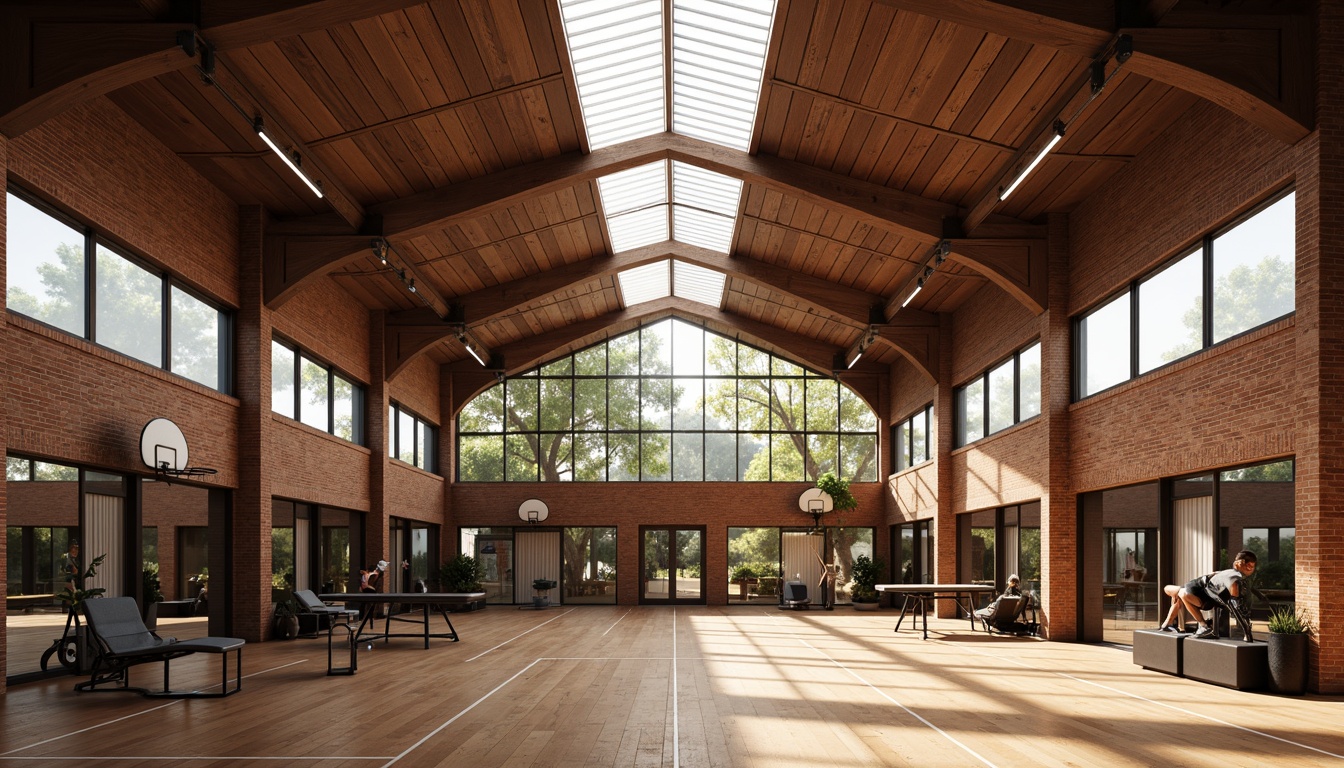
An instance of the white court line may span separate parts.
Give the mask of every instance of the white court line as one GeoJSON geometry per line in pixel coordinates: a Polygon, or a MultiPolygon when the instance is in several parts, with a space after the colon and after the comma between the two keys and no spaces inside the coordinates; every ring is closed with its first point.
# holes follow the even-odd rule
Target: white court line
{"type": "Polygon", "coordinates": [[[632,609],[628,609],[625,613],[614,622],[602,635],[604,637],[618,624],[627,616],[628,616],[632,609]]]}
{"type": "Polygon", "coordinates": [[[385,763],[381,768],[388,768],[432,738],[454,722],[510,683],[515,679],[524,674],[543,659],[538,658],[508,679],[501,683],[493,689],[402,752],[385,763]]]}
{"type": "MultiPolygon", "coordinates": [[[[820,655],[893,704],[897,706],[969,754],[992,768],[997,768],[994,764],[957,739],[895,699],[891,696],[827,654],[809,643],[794,633],[794,637],[803,645],[820,655]]],[[[776,619],[771,614],[765,613],[769,618],[776,619]]]]}
{"type": "MultiPolygon", "coordinates": [[[[7,757],[17,752],[24,751],[53,742],[120,722],[171,706],[182,703],[185,699],[178,699],[155,707],[84,728],[11,750],[0,754],[0,757],[7,757]]],[[[306,662],[307,658],[242,676],[246,679],[306,662]]],[[[220,686],[216,684],[203,689],[207,690],[220,686]]],[[[147,758],[116,758],[120,759],[149,759],[147,758]]]]}
{"type": "Polygon", "coordinates": [[[465,660],[465,662],[471,662],[500,648],[517,639],[558,619],[563,617],[575,609],[572,608],[567,611],[552,619],[531,628],[477,655],[465,660]]]}
{"type": "Polygon", "coordinates": [[[674,768],[679,768],[679,720],[677,674],[677,617],[676,606],[673,606],[672,649],[672,671],[671,680],[673,704],[673,746],[674,768]]]}
{"type": "Polygon", "coordinates": [[[1116,693],[1145,702],[1210,721],[1217,724],[1264,737],[1332,757],[1344,759],[1344,755],[1338,754],[1268,733],[1243,726],[1208,715],[1164,702],[1158,701],[1136,694],[1069,674],[1032,665],[1011,657],[999,656],[966,648],[971,653],[1000,661],[1009,661],[1029,669],[1051,674],[1116,693]]]}

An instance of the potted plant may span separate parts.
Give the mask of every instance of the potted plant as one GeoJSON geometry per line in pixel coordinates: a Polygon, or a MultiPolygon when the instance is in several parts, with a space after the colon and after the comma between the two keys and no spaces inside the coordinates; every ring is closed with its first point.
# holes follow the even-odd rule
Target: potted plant
{"type": "MultiPolygon", "coordinates": [[[[438,576],[439,587],[442,591],[452,593],[471,593],[484,591],[481,582],[486,574],[486,567],[484,563],[469,555],[460,554],[442,564],[438,576]]],[[[469,611],[484,606],[483,601],[476,601],[460,606],[452,606],[449,610],[469,611]]]]}
{"type": "Polygon", "coordinates": [[[534,608],[545,608],[550,605],[548,591],[558,586],[556,581],[544,578],[538,578],[533,581],[532,586],[534,590],[533,605],[534,608]]]}
{"type": "Polygon", "coordinates": [[[158,574],[159,570],[158,564],[150,563],[142,571],[142,616],[146,627],[152,631],[157,628],[157,621],[158,605],[164,599],[158,574]]]}
{"type": "Polygon", "coordinates": [[[833,511],[838,514],[858,508],[858,502],[849,490],[849,482],[836,476],[833,472],[825,472],[817,480],[816,487],[825,492],[831,497],[833,504],[833,511]]]}
{"type": "Polygon", "coordinates": [[[293,599],[287,599],[276,603],[273,616],[273,634],[276,639],[289,640],[298,636],[299,630],[299,622],[297,612],[297,607],[293,599]]]}
{"type": "Polygon", "coordinates": [[[739,599],[744,601],[747,599],[751,586],[759,584],[759,575],[756,571],[750,564],[742,564],[735,567],[730,576],[730,581],[738,585],[739,599]]]}
{"type": "Polygon", "coordinates": [[[856,610],[877,610],[879,606],[879,595],[875,588],[885,569],[885,562],[880,558],[873,559],[867,555],[860,555],[854,559],[852,574],[854,581],[851,590],[851,600],[856,610]]]}
{"type": "Polygon", "coordinates": [[[1269,634],[1268,645],[1269,689],[1276,693],[1300,695],[1306,692],[1310,627],[1306,617],[1292,605],[1278,606],[1270,612],[1268,623],[1269,634]]]}

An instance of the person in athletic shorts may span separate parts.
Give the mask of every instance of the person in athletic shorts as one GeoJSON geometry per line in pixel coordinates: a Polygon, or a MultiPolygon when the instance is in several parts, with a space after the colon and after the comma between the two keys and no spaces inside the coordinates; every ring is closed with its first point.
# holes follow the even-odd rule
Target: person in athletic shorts
{"type": "Polygon", "coordinates": [[[1243,579],[1248,578],[1255,570],[1257,557],[1254,552],[1243,550],[1235,556],[1232,568],[1195,578],[1184,585],[1166,585],[1163,592],[1172,598],[1172,605],[1165,622],[1159,627],[1159,631],[1184,632],[1183,624],[1180,620],[1182,609],[1187,610],[1200,626],[1194,636],[1198,638],[1213,636],[1217,630],[1204,622],[1202,611],[1217,606],[1227,606],[1236,616],[1239,622],[1244,625],[1241,587],[1243,579]]]}

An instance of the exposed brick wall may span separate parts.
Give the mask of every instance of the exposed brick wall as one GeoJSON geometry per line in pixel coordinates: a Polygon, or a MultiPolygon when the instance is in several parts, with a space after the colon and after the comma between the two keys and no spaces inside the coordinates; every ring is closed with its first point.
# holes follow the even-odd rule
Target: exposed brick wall
{"type": "Polygon", "coordinates": [[[369,343],[369,312],[329,277],[323,277],[314,281],[272,313],[271,320],[274,331],[294,341],[306,351],[357,379],[360,384],[367,384],[370,380],[369,343]]]}
{"type": "Polygon", "coordinates": [[[270,414],[270,427],[272,451],[266,470],[271,477],[272,496],[368,512],[370,502],[369,491],[369,465],[371,452],[368,448],[354,444],[278,414],[270,414]]]}
{"type": "Polygon", "coordinates": [[[1040,457],[1047,455],[1046,432],[1038,418],[1007,429],[970,446],[954,451],[951,456],[953,483],[952,511],[957,513],[1037,500],[1042,496],[1046,467],[1040,457]]]}
{"type": "Polygon", "coordinates": [[[237,205],[104,97],[73,108],[11,140],[9,169],[21,186],[73,214],[213,298],[231,307],[238,307],[238,258],[237,205]]]}
{"type": "Polygon", "coordinates": [[[444,498],[446,481],[441,477],[392,459],[388,464],[388,481],[386,496],[387,515],[439,524],[444,518],[444,498]]]}
{"type": "MultiPolygon", "coordinates": [[[[472,483],[453,485],[449,492],[455,513],[445,538],[454,543],[458,526],[520,526],[517,509],[525,499],[537,497],[549,504],[549,526],[617,526],[618,574],[639,574],[639,526],[664,525],[706,526],[705,565],[707,600],[712,606],[728,603],[728,576],[726,555],[727,527],[808,527],[812,518],[798,509],[797,498],[810,484],[718,483],[571,483],[549,484],[523,483],[472,483]]],[[[850,486],[859,507],[840,518],[846,526],[876,527],[875,551],[885,558],[889,548],[882,501],[883,484],[863,483],[850,486]]],[[[634,578],[618,578],[618,603],[631,604],[638,602],[639,584],[634,578]]],[[[835,520],[822,520],[829,525],[840,524],[835,520]]],[[[444,556],[456,551],[452,544],[444,556]]]]}
{"type": "Polygon", "coordinates": [[[1038,317],[1004,290],[993,284],[987,284],[975,294],[955,314],[951,352],[953,359],[951,385],[960,386],[971,378],[983,373],[991,366],[998,363],[1040,335],[1040,326],[1038,317]]]}
{"type": "Polygon", "coordinates": [[[434,426],[441,426],[439,387],[439,364],[435,363],[428,354],[421,354],[410,361],[396,377],[389,383],[390,397],[434,426]]]}

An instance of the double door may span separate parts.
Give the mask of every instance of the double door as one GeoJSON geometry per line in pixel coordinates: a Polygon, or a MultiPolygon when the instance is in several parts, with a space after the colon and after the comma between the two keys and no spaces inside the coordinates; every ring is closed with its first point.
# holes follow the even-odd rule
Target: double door
{"type": "Polygon", "coordinates": [[[640,528],[640,559],[642,569],[640,604],[705,604],[704,555],[705,528],[649,527],[640,528]]]}

